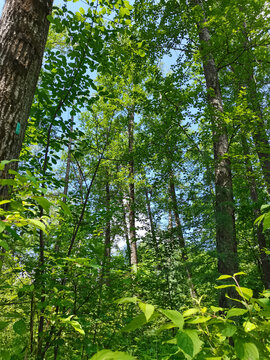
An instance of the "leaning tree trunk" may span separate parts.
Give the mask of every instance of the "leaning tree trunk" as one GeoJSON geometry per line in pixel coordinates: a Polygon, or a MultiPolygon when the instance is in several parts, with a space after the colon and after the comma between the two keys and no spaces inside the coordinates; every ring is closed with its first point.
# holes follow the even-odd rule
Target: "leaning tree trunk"
{"type": "MultiPolygon", "coordinates": [[[[218,269],[221,274],[232,274],[238,272],[238,264],[236,240],[232,182],[231,167],[230,160],[228,155],[229,147],[226,124],[222,118],[223,109],[222,98],[217,68],[213,57],[209,50],[211,47],[211,40],[209,31],[205,24],[207,19],[205,19],[197,24],[200,43],[200,50],[202,58],[204,73],[208,95],[208,101],[211,114],[213,143],[214,151],[215,173],[215,184],[216,202],[215,206],[216,222],[216,241],[218,260],[218,269]],[[208,50],[206,53],[206,47],[208,50]]],[[[220,306],[227,306],[227,300],[224,293],[220,299],[220,306]]],[[[192,0],[192,4],[196,6],[200,6],[203,12],[200,0],[192,0]]]]}
{"type": "MultiPolygon", "coordinates": [[[[46,17],[51,13],[53,0],[6,0],[1,19],[0,20],[0,140],[0,161],[5,160],[18,159],[24,138],[25,131],[36,86],[41,67],[44,50],[49,28],[49,22],[46,17]]],[[[16,162],[12,165],[6,166],[6,169],[2,172],[1,177],[5,179],[9,177],[8,171],[9,167],[16,168],[16,162]]],[[[0,187],[0,197],[7,197],[7,187],[0,187]]]]}

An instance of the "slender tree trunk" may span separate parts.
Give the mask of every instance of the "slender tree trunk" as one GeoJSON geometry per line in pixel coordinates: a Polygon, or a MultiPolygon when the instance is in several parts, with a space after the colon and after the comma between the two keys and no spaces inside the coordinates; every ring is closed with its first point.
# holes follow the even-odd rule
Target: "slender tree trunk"
{"type": "Polygon", "coordinates": [[[196,291],[193,284],[191,272],[187,264],[188,258],[186,250],[186,246],[184,237],[181,224],[176,196],[175,186],[174,181],[174,176],[172,170],[170,169],[169,181],[169,185],[170,195],[172,202],[172,207],[175,219],[176,226],[178,237],[178,239],[182,254],[183,265],[184,265],[186,270],[187,278],[190,294],[192,299],[196,299],[196,291]]]}
{"type": "Polygon", "coordinates": [[[152,213],[151,209],[151,205],[149,197],[148,190],[149,189],[145,188],[145,192],[147,208],[148,216],[150,225],[151,235],[152,233],[152,238],[155,250],[156,256],[158,256],[159,252],[158,248],[158,244],[156,236],[155,226],[154,225],[152,213]]]}
{"type": "Polygon", "coordinates": [[[123,218],[123,222],[125,237],[127,249],[127,256],[129,264],[130,267],[131,265],[131,251],[130,246],[129,235],[127,223],[126,219],[127,217],[125,208],[124,199],[123,197],[122,200],[122,204],[123,218]]]}
{"type": "Polygon", "coordinates": [[[131,266],[135,272],[138,263],[137,254],[136,236],[135,217],[135,198],[134,175],[134,112],[132,109],[129,114],[128,125],[129,150],[129,238],[130,242],[131,260],[131,266]]]}
{"type": "Polygon", "coordinates": [[[105,231],[104,253],[103,260],[102,272],[101,279],[101,283],[103,283],[103,279],[105,278],[105,282],[108,287],[109,285],[109,275],[110,271],[109,268],[111,253],[111,231],[110,210],[110,187],[108,179],[106,182],[106,209],[107,217],[105,231]]]}
{"type": "MultiPolygon", "coordinates": [[[[1,19],[0,20],[0,140],[0,161],[5,160],[18,159],[24,138],[27,123],[42,62],[43,55],[49,27],[49,22],[46,17],[51,13],[53,0],[6,0],[1,19]]],[[[18,163],[14,162],[10,165],[6,166],[5,170],[0,174],[3,179],[11,177],[7,172],[11,168],[16,169],[18,163]]],[[[0,187],[0,197],[4,198],[8,196],[8,187],[0,187]]]]}
{"type": "MultiPolygon", "coordinates": [[[[245,161],[247,177],[248,185],[249,183],[250,197],[254,205],[253,211],[255,219],[260,216],[260,209],[258,205],[258,199],[257,188],[251,163],[248,157],[249,153],[247,141],[243,133],[241,133],[241,140],[242,144],[243,152],[245,156],[245,161]]],[[[260,263],[263,277],[263,281],[266,288],[270,288],[270,264],[269,257],[265,254],[266,244],[265,234],[264,236],[262,224],[258,225],[260,226],[256,226],[256,233],[259,247],[260,255],[260,263]]]]}

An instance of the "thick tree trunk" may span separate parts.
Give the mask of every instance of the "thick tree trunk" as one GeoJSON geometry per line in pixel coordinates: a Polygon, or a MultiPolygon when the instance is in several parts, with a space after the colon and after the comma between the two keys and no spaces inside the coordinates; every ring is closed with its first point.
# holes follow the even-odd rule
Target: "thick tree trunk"
{"type": "MultiPolygon", "coordinates": [[[[0,140],[0,161],[5,160],[18,159],[20,154],[21,149],[27,123],[42,62],[43,55],[49,27],[49,22],[46,17],[51,13],[53,0],[6,0],[1,19],[0,20],[0,140]]],[[[11,166],[7,166],[0,176],[3,178],[9,178],[8,170],[11,166]]],[[[2,198],[7,196],[7,187],[0,189],[0,195],[2,198]]],[[[16,163],[12,163],[11,167],[16,168],[16,163]]]]}
{"type": "Polygon", "coordinates": [[[129,238],[130,242],[131,264],[132,268],[136,271],[137,263],[138,265],[137,252],[136,238],[135,215],[135,198],[134,175],[134,112],[133,110],[129,112],[128,127],[129,149],[129,238]]]}
{"type": "MultiPolygon", "coordinates": [[[[216,222],[216,241],[218,260],[218,269],[221,274],[232,274],[238,272],[238,264],[236,240],[232,182],[231,167],[230,160],[228,155],[229,147],[226,125],[221,115],[223,112],[222,98],[217,68],[213,56],[209,51],[211,43],[209,30],[205,25],[206,19],[197,24],[200,43],[200,48],[203,64],[204,73],[208,95],[208,101],[211,114],[215,168],[215,184],[216,202],[215,206],[216,222]],[[205,51],[207,46],[208,53],[205,51]]],[[[221,306],[226,306],[227,302],[224,294],[222,294],[220,300],[221,306]]],[[[193,5],[198,5],[202,8],[200,0],[192,0],[193,5]]]]}
{"type": "Polygon", "coordinates": [[[123,222],[125,238],[126,242],[127,250],[127,257],[129,264],[130,267],[131,265],[131,251],[130,246],[129,235],[127,223],[126,219],[127,217],[125,207],[124,199],[122,196],[122,204],[123,218],[123,222]]]}

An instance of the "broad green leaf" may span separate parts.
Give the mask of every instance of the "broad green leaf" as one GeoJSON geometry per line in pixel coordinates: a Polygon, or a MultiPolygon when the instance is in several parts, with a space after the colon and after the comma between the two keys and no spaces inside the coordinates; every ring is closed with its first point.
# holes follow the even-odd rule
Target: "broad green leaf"
{"type": "Polygon", "coordinates": [[[260,210],[263,211],[266,209],[270,208],[270,204],[265,204],[261,206],[260,210]]]}
{"type": "Polygon", "coordinates": [[[161,326],[158,330],[158,332],[160,332],[164,330],[166,330],[177,327],[174,323],[170,322],[171,323],[167,323],[161,326]]]}
{"type": "Polygon", "coordinates": [[[263,226],[263,230],[265,230],[269,228],[270,228],[270,212],[269,212],[265,214],[264,215],[263,226]]]}
{"type": "Polygon", "coordinates": [[[230,275],[222,275],[218,278],[217,279],[217,280],[221,280],[231,278],[233,277],[230,275]]]}
{"type": "Polygon", "coordinates": [[[249,321],[247,321],[243,323],[243,325],[245,332],[249,332],[255,329],[256,327],[257,329],[257,326],[249,321]]]}
{"type": "Polygon", "coordinates": [[[114,352],[110,350],[101,350],[92,357],[91,358],[90,360],[136,360],[136,358],[126,353],[122,352],[114,352]]]}
{"type": "Polygon", "coordinates": [[[85,9],[81,7],[80,6],[79,10],[82,15],[86,14],[85,13],[85,9]]]}
{"type": "Polygon", "coordinates": [[[125,15],[129,16],[130,14],[130,12],[127,8],[121,7],[119,11],[119,16],[122,17],[127,16],[125,15]]]}
{"type": "Polygon", "coordinates": [[[155,307],[154,306],[150,304],[146,304],[141,302],[139,302],[139,306],[140,308],[143,312],[145,316],[147,322],[148,322],[155,310],[155,307]]]}
{"type": "Polygon", "coordinates": [[[240,360],[258,360],[259,358],[259,353],[257,348],[255,344],[250,342],[244,342],[242,338],[236,338],[235,341],[235,351],[237,355],[240,360]]]}
{"type": "Polygon", "coordinates": [[[19,320],[13,324],[13,329],[16,333],[20,335],[24,335],[25,334],[27,330],[26,325],[23,319],[21,319],[19,320]]]}
{"type": "Polygon", "coordinates": [[[196,330],[191,330],[187,329],[187,330],[180,331],[178,332],[176,337],[177,341],[177,344],[182,351],[193,358],[200,352],[203,342],[199,339],[198,334],[196,330]]]}
{"type": "Polygon", "coordinates": [[[52,205],[52,203],[45,198],[43,197],[38,197],[36,196],[32,198],[48,213],[49,213],[50,208],[52,205]]]}
{"type": "Polygon", "coordinates": [[[227,324],[225,328],[223,329],[221,333],[222,333],[223,336],[228,337],[232,337],[235,333],[237,331],[237,327],[235,325],[231,324],[227,324]]]}
{"type": "Polygon", "coordinates": [[[249,310],[238,308],[234,308],[230,309],[227,313],[226,317],[228,318],[236,316],[240,316],[246,313],[249,310]]]}
{"type": "Polygon", "coordinates": [[[243,287],[236,287],[236,291],[238,292],[240,296],[248,300],[253,297],[253,291],[251,289],[243,287]]]}
{"type": "Polygon", "coordinates": [[[0,322],[0,331],[6,328],[9,324],[9,322],[1,321],[0,322]]]}
{"type": "Polygon", "coordinates": [[[0,220],[0,233],[3,232],[6,226],[6,223],[0,220]]]}
{"type": "Polygon", "coordinates": [[[212,306],[210,307],[213,312],[223,311],[224,309],[221,307],[212,306]]]}
{"type": "Polygon", "coordinates": [[[179,311],[173,310],[160,310],[160,312],[166,316],[168,318],[180,329],[182,329],[184,324],[184,319],[183,315],[178,312],[179,311]]]}
{"type": "Polygon", "coordinates": [[[124,332],[132,331],[136,329],[141,327],[147,323],[146,318],[144,314],[141,314],[139,315],[133,319],[132,319],[130,323],[125,326],[122,330],[124,332]]]}
{"type": "Polygon", "coordinates": [[[188,317],[193,315],[199,312],[199,309],[195,308],[191,308],[183,312],[183,317],[188,317]]]}
{"type": "Polygon", "coordinates": [[[41,229],[42,231],[46,232],[46,228],[44,223],[39,220],[35,219],[28,219],[28,222],[37,228],[41,229]]]}

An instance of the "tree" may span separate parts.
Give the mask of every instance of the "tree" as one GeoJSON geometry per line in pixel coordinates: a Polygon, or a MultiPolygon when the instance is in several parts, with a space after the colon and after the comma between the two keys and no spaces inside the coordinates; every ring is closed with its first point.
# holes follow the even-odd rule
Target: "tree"
{"type": "MultiPolygon", "coordinates": [[[[44,50],[49,28],[49,22],[46,16],[51,15],[53,0],[48,0],[44,1],[40,0],[31,1],[11,0],[6,0],[2,15],[0,22],[0,55],[1,59],[0,76],[0,135],[1,139],[0,152],[0,161],[7,160],[18,159],[20,154],[30,111],[41,67],[44,50]]],[[[0,195],[2,198],[7,196],[7,188],[0,187],[0,195]]],[[[1,177],[5,179],[9,177],[8,171],[10,165],[2,172],[1,177]]],[[[16,167],[16,163],[12,163],[12,168],[16,167]]]]}

